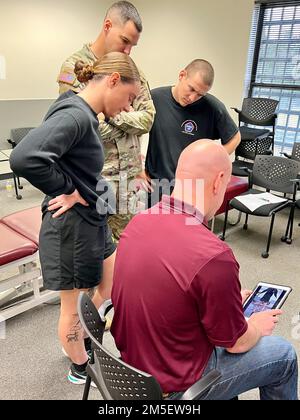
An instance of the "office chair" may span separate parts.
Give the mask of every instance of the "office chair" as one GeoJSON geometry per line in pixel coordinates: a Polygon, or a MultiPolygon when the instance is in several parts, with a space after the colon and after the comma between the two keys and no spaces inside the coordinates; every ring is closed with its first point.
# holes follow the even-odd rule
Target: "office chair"
{"type": "MultiPolygon", "coordinates": [[[[12,146],[10,147],[15,148],[20,141],[35,127],[23,127],[21,128],[17,128],[11,129],[10,136],[10,138],[6,141],[12,146]]],[[[22,199],[22,196],[18,193],[18,189],[23,189],[23,187],[20,183],[20,181],[19,177],[14,174],[13,173],[15,186],[16,191],[16,195],[17,199],[22,199]]]]}
{"type": "MultiPolygon", "coordinates": [[[[88,398],[91,380],[95,383],[104,400],[163,400],[163,394],[159,384],[153,376],[137,369],[124,362],[119,358],[115,356],[102,344],[102,340],[105,323],[101,319],[98,312],[90,298],[86,293],[81,292],[79,296],[78,305],[78,312],[80,321],[85,331],[91,339],[92,343],[93,356],[87,366],[87,379],[83,396],[84,401],[88,398]]],[[[216,370],[212,370],[207,374],[194,384],[181,396],[180,400],[188,400],[199,399],[221,378],[221,374],[216,370]]],[[[108,309],[112,308],[109,304],[108,309]]]]}
{"type": "Polygon", "coordinates": [[[232,108],[238,113],[239,125],[241,136],[241,142],[235,152],[235,160],[233,164],[232,174],[238,176],[247,176],[247,171],[245,168],[252,170],[254,160],[257,155],[269,154],[273,154],[274,148],[275,125],[277,116],[275,113],[278,101],[266,98],[244,98],[242,106],[242,111],[236,108],[232,108]],[[273,128],[271,130],[264,128],[258,128],[248,127],[251,125],[273,128]]]}
{"type": "Polygon", "coordinates": [[[290,159],[291,159],[295,160],[300,161],[300,144],[299,142],[295,142],[293,146],[292,152],[291,154],[285,153],[281,153],[281,154],[290,159]]]}
{"type": "MultiPolygon", "coordinates": [[[[90,361],[91,365],[95,364],[94,355],[94,348],[93,339],[97,342],[102,343],[104,331],[105,331],[106,320],[105,316],[109,311],[112,307],[111,300],[107,300],[103,303],[98,311],[97,309],[88,295],[88,294],[81,292],[78,299],[78,312],[80,321],[83,328],[90,338],[93,337],[92,342],[92,353],[90,361]],[[99,312],[103,315],[101,317],[99,312]]],[[[83,396],[83,400],[87,400],[90,388],[92,375],[91,374],[89,364],[87,367],[87,378],[86,382],[83,396]]],[[[98,390],[99,388],[101,394],[101,390],[98,386],[98,390]]]]}
{"type": "MultiPolygon", "coordinates": [[[[234,198],[227,206],[223,228],[223,233],[219,238],[225,240],[226,229],[229,206],[241,212],[246,214],[246,220],[243,228],[247,231],[248,225],[248,219],[249,215],[265,217],[271,217],[269,232],[266,250],[262,254],[262,258],[268,258],[274,222],[276,213],[291,205],[290,218],[294,211],[298,180],[297,176],[300,171],[300,162],[279,157],[259,155],[255,157],[253,172],[249,170],[249,190],[238,197],[234,198]],[[261,187],[268,191],[273,191],[285,194],[291,194],[292,198],[280,203],[265,204],[253,211],[241,203],[238,198],[244,195],[253,194],[261,194],[263,191],[253,188],[254,185],[261,187]]],[[[292,242],[292,229],[290,229],[290,234],[286,233],[285,241],[292,242]]]]}

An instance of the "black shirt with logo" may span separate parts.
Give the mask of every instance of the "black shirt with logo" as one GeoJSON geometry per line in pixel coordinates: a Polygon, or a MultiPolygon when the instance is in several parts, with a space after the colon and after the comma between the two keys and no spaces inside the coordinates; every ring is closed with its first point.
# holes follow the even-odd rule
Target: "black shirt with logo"
{"type": "Polygon", "coordinates": [[[167,179],[170,181],[174,179],[178,160],[181,153],[188,145],[197,140],[202,139],[210,139],[214,140],[221,139],[222,144],[227,144],[238,131],[238,128],[227,111],[223,103],[212,95],[208,94],[193,104],[183,107],[174,100],[170,86],[153,89],[151,92],[156,110],[155,120],[149,136],[149,143],[146,160],[146,170],[152,179],[167,179]]]}

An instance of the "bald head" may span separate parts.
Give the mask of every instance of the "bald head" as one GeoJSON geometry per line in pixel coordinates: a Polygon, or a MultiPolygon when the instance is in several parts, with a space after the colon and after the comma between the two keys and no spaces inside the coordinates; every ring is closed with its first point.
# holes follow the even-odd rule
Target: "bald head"
{"type": "Polygon", "coordinates": [[[223,171],[231,171],[231,162],[229,156],[224,147],[211,140],[205,139],[194,142],[184,149],[180,156],[177,167],[176,174],[176,178],[180,179],[188,173],[193,178],[199,178],[209,181],[207,180],[213,179],[218,172],[223,171]]]}
{"type": "Polygon", "coordinates": [[[230,159],[228,154],[224,147],[211,140],[204,139],[194,142],[184,149],[179,159],[175,177],[175,186],[173,195],[180,199],[184,196],[187,196],[187,191],[182,191],[182,188],[191,189],[188,194],[191,198],[192,204],[199,208],[199,190],[201,184],[203,187],[203,197],[201,197],[201,211],[207,219],[211,218],[221,205],[223,200],[227,185],[230,179],[231,171],[232,168],[230,159]]]}

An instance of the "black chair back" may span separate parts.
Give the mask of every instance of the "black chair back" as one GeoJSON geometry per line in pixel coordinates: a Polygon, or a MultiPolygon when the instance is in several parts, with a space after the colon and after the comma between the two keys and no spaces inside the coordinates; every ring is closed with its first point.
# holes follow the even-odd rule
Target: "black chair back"
{"type": "Polygon", "coordinates": [[[278,104],[277,100],[266,98],[244,98],[241,111],[239,114],[239,120],[244,123],[262,126],[271,126],[275,123],[276,116],[275,112],[278,104]]]}
{"type": "Polygon", "coordinates": [[[154,377],[127,364],[109,352],[104,346],[104,345],[94,341],[95,347],[95,363],[96,367],[99,366],[100,383],[104,383],[108,394],[106,399],[119,400],[162,400],[162,392],[160,386],[154,377]]]}
{"type": "Polygon", "coordinates": [[[6,140],[12,145],[13,149],[34,127],[21,127],[23,128],[19,128],[11,129],[10,139],[6,140]]]}
{"type": "Polygon", "coordinates": [[[300,172],[300,162],[293,160],[275,156],[268,156],[260,155],[255,158],[252,176],[252,184],[263,187],[265,189],[283,193],[294,194],[296,190],[295,185],[296,184],[291,181],[297,178],[297,176],[300,172]]]}
{"type": "Polygon", "coordinates": [[[252,141],[241,141],[236,150],[235,153],[237,157],[241,157],[245,159],[255,160],[256,155],[264,154],[272,148],[273,141],[271,137],[268,136],[261,139],[252,141]]]}
{"type": "MultiPolygon", "coordinates": [[[[92,340],[93,358],[87,368],[88,373],[97,386],[102,396],[106,400],[155,400],[162,399],[162,392],[158,383],[154,377],[127,364],[109,352],[102,343],[105,324],[102,320],[96,308],[90,298],[86,293],[81,292],[78,301],[78,312],[80,321],[84,329],[92,340]]],[[[106,312],[112,307],[111,302],[106,311],[106,312]]]]}
{"type": "Polygon", "coordinates": [[[300,144],[299,142],[295,142],[293,146],[292,154],[291,155],[291,159],[295,160],[300,161],[300,144]]]}
{"type": "MultiPolygon", "coordinates": [[[[91,339],[93,354],[91,359],[87,366],[87,379],[82,400],[87,400],[90,388],[91,380],[95,383],[104,400],[160,400],[164,397],[159,384],[153,376],[129,365],[111,353],[102,342],[105,325],[93,303],[86,293],[81,292],[78,301],[78,310],[79,318],[84,329],[91,339]]],[[[184,400],[191,399],[200,399],[214,384],[220,380],[222,376],[220,372],[214,369],[205,375],[184,392],[180,399],[184,400]]],[[[105,315],[112,307],[111,301],[106,301],[101,307],[105,315]]]]}
{"type": "Polygon", "coordinates": [[[83,328],[88,334],[90,338],[95,340],[100,343],[102,343],[104,331],[105,331],[105,326],[106,322],[102,320],[95,306],[91,300],[87,293],[81,292],[79,296],[78,303],[78,312],[79,318],[83,328]]]}

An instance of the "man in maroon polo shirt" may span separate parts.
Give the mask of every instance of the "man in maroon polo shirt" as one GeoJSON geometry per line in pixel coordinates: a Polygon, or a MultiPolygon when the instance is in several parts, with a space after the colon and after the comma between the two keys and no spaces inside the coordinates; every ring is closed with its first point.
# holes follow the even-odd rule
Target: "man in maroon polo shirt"
{"type": "Polygon", "coordinates": [[[151,374],[157,379],[164,393],[183,392],[201,377],[203,373],[216,366],[222,373],[222,379],[208,393],[207,398],[229,399],[251,388],[261,387],[262,399],[297,399],[297,365],[295,353],[290,344],[277,337],[263,337],[271,334],[281,312],[277,310],[254,314],[246,321],[243,312],[241,290],[239,279],[239,266],[230,248],[207,229],[204,220],[211,219],[222,203],[231,172],[230,159],[223,147],[211,141],[202,140],[191,144],[181,153],[176,173],[176,182],[172,197],[163,196],[162,201],[147,211],[135,216],[123,233],[117,251],[112,296],[115,313],[111,331],[124,361],[151,374]]]}

